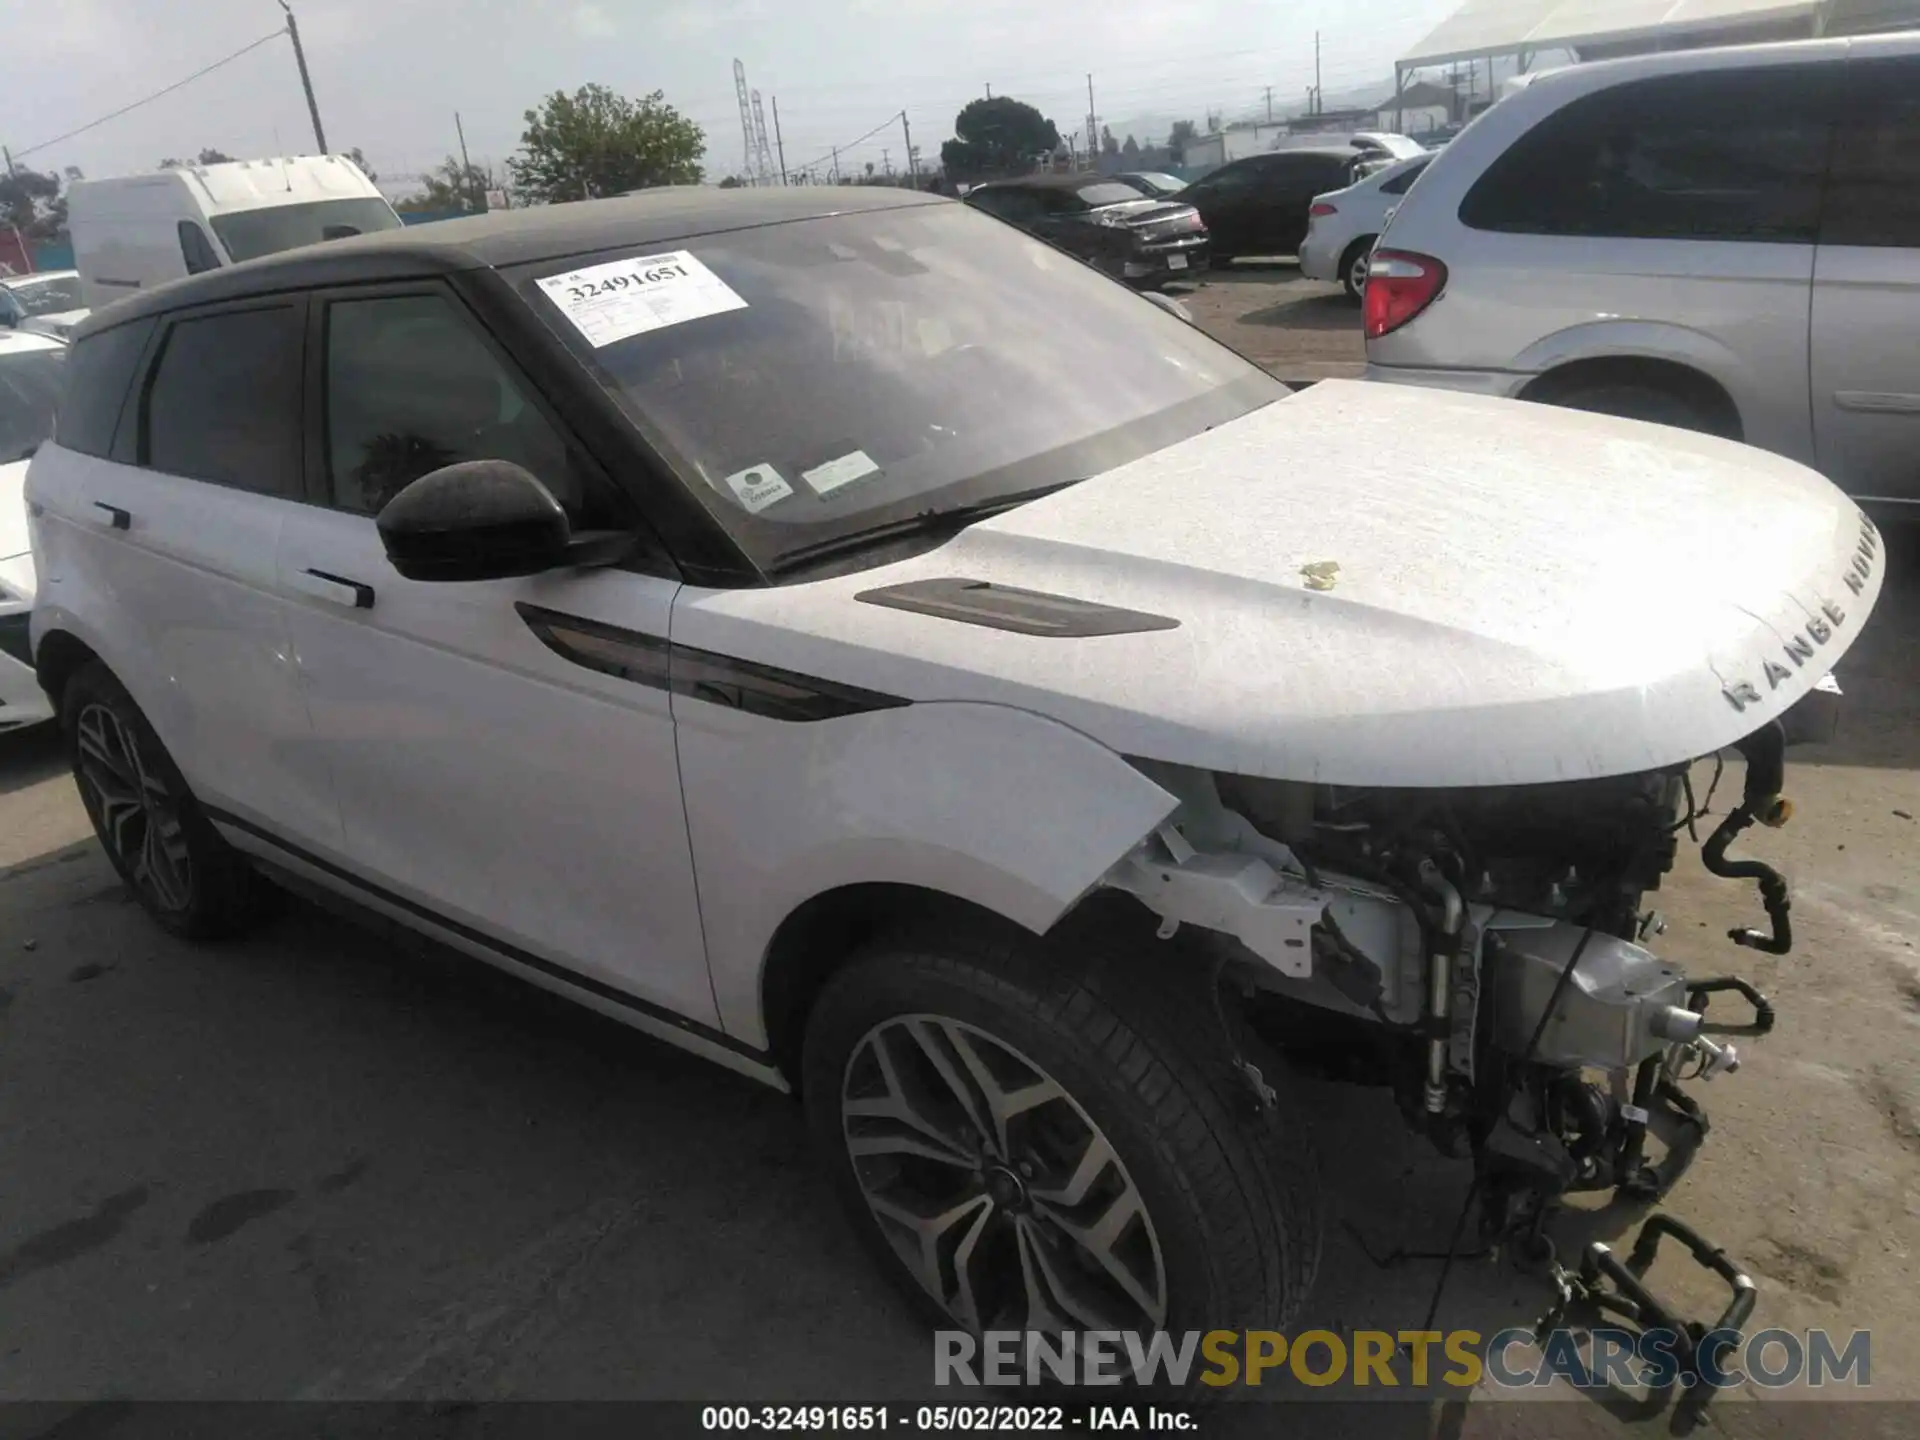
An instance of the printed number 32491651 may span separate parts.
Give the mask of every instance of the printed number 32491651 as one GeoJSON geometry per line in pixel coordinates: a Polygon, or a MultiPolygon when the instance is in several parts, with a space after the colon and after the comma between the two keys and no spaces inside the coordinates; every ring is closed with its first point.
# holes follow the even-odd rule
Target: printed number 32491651
{"type": "Polygon", "coordinates": [[[676,278],[692,278],[684,266],[676,263],[647,268],[628,274],[615,274],[597,282],[589,282],[568,287],[569,298],[576,302],[592,299],[602,295],[620,292],[631,287],[656,284],[676,278]]]}

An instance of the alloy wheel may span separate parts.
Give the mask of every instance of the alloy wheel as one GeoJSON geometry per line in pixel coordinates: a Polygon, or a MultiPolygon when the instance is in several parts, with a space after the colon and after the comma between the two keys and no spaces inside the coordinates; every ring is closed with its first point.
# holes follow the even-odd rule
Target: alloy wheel
{"type": "Polygon", "coordinates": [[[894,1017],[868,1031],[850,1055],[841,1089],[842,1128],[856,1177],[876,1224],[922,1287],[962,1325],[974,1330],[1017,1328],[1056,1334],[1071,1330],[1157,1330],[1167,1321],[1167,1286],[1163,1252],[1143,1198],[1108,1138],[1066,1090],[1031,1058],[973,1025],[925,1014],[894,1017]]]}
{"type": "Polygon", "coordinates": [[[101,840],[131,884],[161,909],[176,912],[188,909],[193,895],[192,865],[178,800],[163,779],[144,762],[135,734],[109,706],[97,703],[85,706],[76,720],[77,761],[76,775],[81,795],[101,840]]]}

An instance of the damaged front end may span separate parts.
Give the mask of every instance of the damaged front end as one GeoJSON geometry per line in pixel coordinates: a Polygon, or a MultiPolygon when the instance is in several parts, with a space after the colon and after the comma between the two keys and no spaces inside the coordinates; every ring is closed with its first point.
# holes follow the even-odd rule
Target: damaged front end
{"type": "MultiPolygon", "coordinates": [[[[1596,780],[1464,789],[1369,789],[1238,777],[1138,761],[1181,805],[1105,879],[1159,916],[1162,938],[1187,925],[1209,933],[1244,991],[1247,1025],[1298,1063],[1350,1080],[1390,1084],[1410,1123],[1445,1153],[1472,1158],[1483,1241],[1548,1261],[1560,1294],[1661,1324],[1673,1317],[1643,1283],[1660,1236],[1675,1236],[1733,1290],[1721,1327],[1737,1330],[1752,1307],[1752,1281],[1687,1227],[1655,1216],[1624,1265],[1596,1244],[1574,1271],[1555,1265],[1547,1223],[1567,1193],[1610,1189],[1634,1203],[1657,1203],[1680,1178],[1708,1133],[1708,1117],[1686,1086],[1739,1068],[1736,1039],[1768,1033],[1775,1015],[1765,996],[1737,974],[1692,979],[1649,948],[1665,922],[1644,903],[1671,867],[1683,833],[1695,838],[1713,797],[1696,798],[1689,765],[1596,780]]],[[[1779,955],[1792,945],[1786,883],[1771,867],[1727,853],[1747,827],[1784,825],[1792,810],[1781,794],[1786,743],[1825,716],[1831,685],[1814,706],[1764,726],[1736,744],[1745,761],[1744,793],[1700,847],[1708,871],[1756,883],[1767,926],[1730,932],[1736,944],[1779,955]]],[[[1709,1327],[1675,1327],[1698,1343],[1709,1327]]]]}

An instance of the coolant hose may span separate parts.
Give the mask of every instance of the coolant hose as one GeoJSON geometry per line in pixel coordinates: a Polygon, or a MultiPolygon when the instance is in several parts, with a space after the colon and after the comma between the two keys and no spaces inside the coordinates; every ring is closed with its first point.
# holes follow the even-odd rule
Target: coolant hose
{"type": "Polygon", "coordinates": [[[1702,860],[1708,871],[1723,878],[1756,880],[1772,927],[1771,936],[1745,927],[1728,931],[1729,937],[1737,944],[1772,954],[1786,954],[1791,948],[1790,900],[1785,879],[1769,865],[1753,860],[1729,861],[1725,853],[1735,838],[1756,822],[1778,828],[1791,814],[1791,806],[1779,793],[1784,783],[1784,729],[1775,720],[1735,744],[1747,764],[1742,803],[1727,815],[1702,847],[1702,860]]]}

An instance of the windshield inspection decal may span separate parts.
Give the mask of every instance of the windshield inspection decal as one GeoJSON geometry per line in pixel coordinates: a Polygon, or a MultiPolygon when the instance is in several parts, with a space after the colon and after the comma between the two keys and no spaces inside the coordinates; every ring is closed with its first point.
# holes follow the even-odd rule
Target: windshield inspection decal
{"type": "Polygon", "coordinates": [[[881,468],[862,450],[855,451],[803,472],[800,477],[819,494],[824,496],[845,485],[879,472],[881,468]]]}
{"type": "Polygon", "coordinates": [[[791,485],[772,466],[760,465],[725,476],[723,482],[749,513],[756,514],[793,493],[791,485]]]}
{"type": "Polygon", "coordinates": [[[747,308],[747,302],[688,251],[676,251],[633,258],[541,278],[537,284],[596,349],[630,337],[720,313],[747,308]]]}

